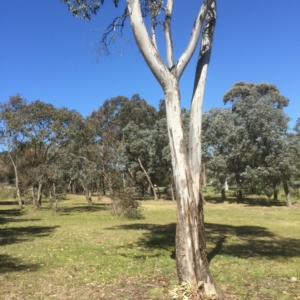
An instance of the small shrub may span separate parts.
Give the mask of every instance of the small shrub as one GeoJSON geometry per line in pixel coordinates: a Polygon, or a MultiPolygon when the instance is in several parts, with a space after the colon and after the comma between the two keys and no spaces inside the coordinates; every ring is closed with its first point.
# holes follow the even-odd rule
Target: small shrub
{"type": "Polygon", "coordinates": [[[134,188],[124,188],[126,189],[118,191],[118,196],[113,198],[112,201],[112,212],[113,214],[117,214],[124,217],[128,219],[142,219],[143,217],[141,204],[134,198],[135,192],[134,188]]]}

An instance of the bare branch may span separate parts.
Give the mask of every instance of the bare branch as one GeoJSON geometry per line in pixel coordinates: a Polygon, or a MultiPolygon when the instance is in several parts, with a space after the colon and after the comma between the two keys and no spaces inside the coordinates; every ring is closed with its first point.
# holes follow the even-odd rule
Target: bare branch
{"type": "Polygon", "coordinates": [[[176,65],[176,74],[178,79],[180,78],[184,70],[191,58],[197,46],[201,31],[202,27],[204,21],[208,11],[214,1],[215,0],[204,0],[204,1],[200,9],[194,24],[190,39],[186,48],[184,52],[178,61],[176,65]]]}
{"type": "MultiPolygon", "coordinates": [[[[121,16],[114,18],[112,22],[105,28],[101,29],[99,29],[104,31],[99,42],[90,44],[89,46],[92,46],[97,45],[96,50],[98,55],[100,54],[107,56],[111,54],[111,52],[109,49],[111,44],[114,44],[118,37],[122,37],[123,35],[123,29],[125,25],[125,22],[128,16],[128,12],[127,8],[126,8],[121,16]]],[[[116,46],[115,44],[116,48],[119,48],[116,46]]],[[[119,49],[118,52],[120,52],[119,49]]]]}

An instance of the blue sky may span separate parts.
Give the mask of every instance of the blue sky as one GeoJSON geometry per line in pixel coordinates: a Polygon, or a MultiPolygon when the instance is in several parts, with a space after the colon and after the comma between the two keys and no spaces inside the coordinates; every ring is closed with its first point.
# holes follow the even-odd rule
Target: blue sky
{"type": "MultiPolygon", "coordinates": [[[[65,106],[78,111],[85,117],[98,108],[105,100],[120,95],[131,97],[135,92],[156,107],[163,96],[163,92],[146,65],[134,42],[128,22],[124,31],[124,38],[118,41],[118,48],[111,47],[113,54],[109,57],[96,57],[95,45],[101,34],[101,29],[107,25],[111,19],[124,10],[125,0],[120,1],[120,8],[115,10],[110,0],[106,0],[100,12],[89,23],[73,17],[65,5],[58,0],[18,0],[10,1],[0,0],[0,9],[2,13],[0,20],[0,101],[5,103],[11,95],[19,93],[30,101],[39,99],[59,107],[65,106]]],[[[235,82],[242,81],[258,83],[265,82],[275,84],[286,97],[290,99],[290,105],[285,111],[292,119],[290,126],[294,126],[296,120],[300,115],[300,0],[218,0],[218,16],[204,102],[204,111],[214,107],[223,107],[222,96],[235,82]]],[[[186,46],[195,17],[201,1],[191,0],[182,1],[176,0],[172,25],[175,55],[177,60],[186,46]]],[[[188,108],[190,103],[196,59],[192,59],[180,82],[182,107],[188,108]]],[[[159,47],[163,52],[163,48],[159,43],[159,47]]]]}

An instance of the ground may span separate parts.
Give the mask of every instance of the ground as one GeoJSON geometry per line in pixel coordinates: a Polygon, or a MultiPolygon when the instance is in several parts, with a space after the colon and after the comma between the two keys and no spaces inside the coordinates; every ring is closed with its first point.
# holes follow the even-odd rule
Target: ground
{"type": "MultiPolygon", "coordinates": [[[[177,283],[174,244],[176,205],[173,201],[142,201],[144,220],[128,220],[110,215],[109,199],[98,200],[94,197],[94,206],[87,206],[83,196],[68,195],[66,200],[59,201],[58,210],[56,214],[43,203],[43,209],[35,210],[29,204],[20,212],[13,199],[0,200],[0,280],[1,290],[0,299],[110,299],[123,300],[170,299],[169,292],[177,283]]],[[[218,202],[209,197],[205,208],[205,215],[207,242],[207,253],[212,273],[226,299],[300,299],[300,208],[297,204],[291,209],[281,206],[252,205],[248,203],[218,202]]]]}

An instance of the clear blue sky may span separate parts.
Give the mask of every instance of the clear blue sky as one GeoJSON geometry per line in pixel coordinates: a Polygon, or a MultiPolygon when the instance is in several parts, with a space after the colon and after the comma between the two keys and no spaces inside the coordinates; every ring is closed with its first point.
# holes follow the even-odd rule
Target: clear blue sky
{"type": "MultiPolygon", "coordinates": [[[[96,30],[104,27],[124,9],[125,1],[121,0],[119,10],[114,9],[111,0],[107,0],[99,13],[89,23],[73,17],[65,5],[58,0],[17,0],[11,1],[0,0],[1,19],[0,24],[0,102],[6,102],[9,96],[19,93],[30,101],[39,100],[50,103],[58,107],[64,106],[79,111],[83,116],[87,116],[107,99],[120,95],[131,97],[136,92],[157,108],[159,100],[163,98],[163,92],[146,65],[134,42],[128,22],[124,34],[124,39],[119,40],[120,52],[115,48],[110,48],[114,53],[109,57],[102,57],[97,61],[95,57],[95,46],[88,46],[99,39],[101,31],[96,30]]],[[[277,85],[283,95],[291,100],[286,112],[293,120],[290,125],[293,126],[300,113],[300,0],[218,0],[218,16],[205,96],[204,111],[214,107],[223,107],[222,96],[235,82],[242,81],[258,83],[265,82],[277,85]]],[[[175,0],[172,28],[176,60],[186,46],[198,7],[202,1],[190,0],[175,0]]],[[[196,60],[192,60],[185,72],[180,84],[183,107],[189,108],[196,60]]]]}

